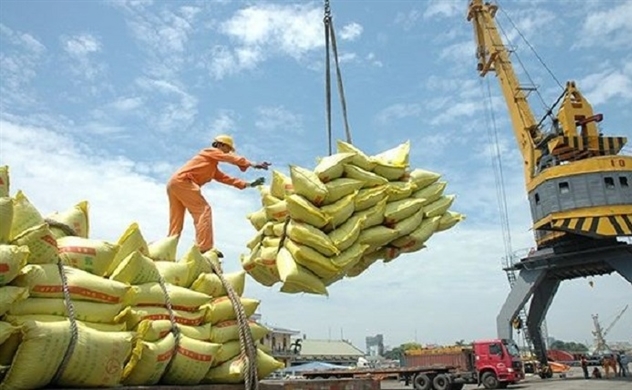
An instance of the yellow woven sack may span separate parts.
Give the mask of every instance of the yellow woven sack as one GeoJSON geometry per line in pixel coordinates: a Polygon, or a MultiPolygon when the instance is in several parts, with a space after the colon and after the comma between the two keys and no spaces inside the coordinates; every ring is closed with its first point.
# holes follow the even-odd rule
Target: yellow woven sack
{"type": "MultiPolygon", "coordinates": [[[[210,303],[203,307],[207,307],[205,321],[212,324],[216,324],[222,321],[236,319],[236,315],[232,303],[228,297],[220,297],[212,300],[210,303]]],[[[247,318],[253,315],[258,307],[259,307],[260,301],[255,299],[240,297],[240,300],[243,306],[247,318]]]]}
{"type": "Polygon", "coordinates": [[[296,263],[290,252],[285,248],[280,249],[277,259],[277,265],[281,281],[286,285],[292,285],[304,292],[321,295],[328,295],[326,287],[323,283],[315,274],[304,267],[296,263]]]}
{"type": "MultiPolygon", "coordinates": [[[[66,266],[63,266],[68,284],[68,289],[73,299],[107,303],[120,303],[125,294],[129,291],[130,286],[119,282],[102,278],[81,270],[66,266]]],[[[28,287],[32,297],[51,298],[63,298],[63,288],[57,265],[51,264],[34,265],[30,264],[23,268],[23,272],[14,279],[13,284],[17,286],[28,287]]]]}
{"type": "Polygon", "coordinates": [[[368,171],[372,171],[376,163],[366,154],[361,150],[349,143],[337,139],[337,153],[353,153],[354,157],[350,161],[350,163],[363,169],[368,171]]]}
{"type": "Polygon", "coordinates": [[[369,255],[365,255],[360,258],[360,260],[347,270],[345,276],[350,278],[357,277],[369,268],[369,267],[380,259],[376,256],[372,256],[370,253],[369,255]]]}
{"type": "Polygon", "coordinates": [[[389,149],[371,157],[373,161],[380,165],[395,167],[407,167],[409,164],[410,147],[411,145],[409,139],[407,141],[390,149],[389,149]]]}
{"type": "MultiPolygon", "coordinates": [[[[237,320],[226,320],[213,325],[211,328],[211,341],[216,343],[223,344],[235,340],[239,340],[239,328],[237,320]]],[[[269,330],[255,321],[249,320],[248,323],[251,333],[253,341],[257,342],[268,334],[269,330]]]]}
{"type": "Polygon", "coordinates": [[[299,244],[306,245],[318,251],[325,256],[332,256],[337,255],[340,251],[331,240],[328,235],[310,225],[294,221],[292,221],[288,224],[287,231],[287,236],[299,244]]]}
{"type": "Polygon", "coordinates": [[[20,189],[13,200],[13,216],[11,228],[10,239],[13,239],[19,236],[27,230],[41,225],[44,223],[44,219],[40,213],[31,203],[20,189]]]}
{"type": "Polygon", "coordinates": [[[12,286],[4,286],[0,288],[0,316],[7,312],[14,304],[28,298],[29,293],[27,288],[12,286]]]}
{"type": "Polygon", "coordinates": [[[337,153],[321,158],[314,170],[314,172],[323,183],[326,183],[339,178],[344,174],[344,164],[349,163],[356,153],[346,153],[337,153]]]}
{"type": "Polygon", "coordinates": [[[324,256],[317,251],[307,246],[298,244],[290,239],[287,239],[284,244],[286,249],[289,251],[292,257],[297,264],[304,267],[322,279],[330,278],[337,274],[338,269],[333,263],[330,258],[324,256]]]}
{"type": "Polygon", "coordinates": [[[446,189],[447,183],[443,181],[438,181],[420,190],[415,191],[411,196],[418,199],[421,199],[425,202],[422,204],[426,205],[431,203],[439,199],[443,195],[443,191],[446,189]]]}
{"type": "Polygon", "coordinates": [[[143,236],[137,223],[132,223],[120,237],[117,243],[119,246],[119,250],[109,267],[107,275],[111,275],[122,261],[133,252],[138,251],[144,255],[148,255],[148,249],[147,244],[143,236]]]}
{"type": "Polygon", "coordinates": [[[410,197],[416,188],[412,182],[398,181],[394,181],[388,183],[386,192],[387,194],[388,201],[391,202],[405,199],[410,197]]]}
{"type": "Polygon", "coordinates": [[[407,235],[411,233],[420,226],[423,220],[424,215],[424,211],[422,208],[411,216],[400,221],[391,226],[398,232],[397,237],[402,237],[407,235]]]}
{"type": "Polygon", "coordinates": [[[1,345],[6,341],[10,338],[9,337],[20,330],[20,328],[13,325],[7,322],[1,321],[0,322],[0,345],[1,345]]]}
{"type": "Polygon", "coordinates": [[[387,165],[384,165],[377,163],[372,172],[388,180],[395,181],[403,179],[406,175],[406,167],[399,167],[387,165]]]}
{"type": "Polygon", "coordinates": [[[175,337],[171,334],[167,334],[165,337],[154,342],[144,341],[139,342],[132,352],[130,360],[126,365],[123,372],[123,384],[127,386],[155,385],[159,382],[165,371],[173,355],[175,346],[175,337]]]}
{"type": "Polygon", "coordinates": [[[283,199],[280,199],[273,196],[269,193],[265,193],[261,198],[263,207],[272,206],[283,201],[283,199]]]}
{"type": "MultiPolygon", "coordinates": [[[[89,206],[87,201],[83,201],[78,203],[74,206],[62,212],[56,212],[51,214],[46,218],[58,222],[72,228],[78,237],[87,238],[89,237],[89,206]]],[[[51,231],[56,238],[60,238],[69,235],[61,229],[56,227],[51,227],[51,231]]]]}
{"type": "Polygon", "coordinates": [[[345,223],[328,234],[328,236],[336,248],[341,252],[353,245],[358,238],[361,231],[364,227],[366,217],[356,217],[354,216],[346,221],[345,223]]]}
{"type": "Polygon", "coordinates": [[[336,257],[332,258],[332,262],[337,268],[341,272],[345,272],[356,264],[361,259],[365,252],[369,247],[369,245],[356,242],[356,243],[336,257]]]}
{"type": "MultiPolygon", "coordinates": [[[[124,259],[112,273],[109,279],[132,285],[153,282],[158,282],[160,279],[160,273],[158,268],[159,262],[154,262],[153,260],[137,251],[134,251],[124,259]]],[[[160,262],[162,263],[175,264],[169,261],[167,262],[160,262]]]]}
{"type": "Polygon", "coordinates": [[[302,196],[313,204],[319,206],[323,203],[327,196],[327,188],[314,172],[304,168],[294,165],[290,165],[290,175],[294,188],[294,193],[302,196]]]}
{"type": "Polygon", "coordinates": [[[285,222],[268,222],[262,229],[265,235],[267,236],[280,237],[283,235],[285,222]]]}
{"type": "Polygon", "coordinates": [[[380,225],[384,222],[384,217],[387,204],[387,198],[383,198],[374,205],[369,208],[360,211],[355,213],[352,218],[354,219],[364,219],[363,228],[364,229],[380,225]]]}
{"type": "Polygon", "coordinates": [[[183,335],[181,338],[175,354],[172,359],[175,359],[168,368],[162,377],[161,383],[172,385],[195,385],[201,382],[209,370],[214,359],[222,345],[219,344],[192,339],[183,335]]]}
{"type": "Polygon", "coordinates": [[[325,205],[333,203],[361,189],[364,184],[360,181],[355,179],[345,178],[339,178],[326,183],[326,185],[328,192],[327,196],[324,202],[325,205]]]}
{"type": "MultiPolygon", "coordinates": [[[[132,306],[140,306],[167,307],[166,297],[159,283],[151,282],[153,283],[145,283],[140,285],[132,286],[130,292],[125,299],[126,304],[132,306]]],[[[169,299],[174,310],[195,311],[201,306],[209,302],[211,298],[209,295],[194,291],[181,287],[169,284],[165,285],[169,299]]]]}
{"type": "Polygon", "coordinates": [[[363,230],[360,234],[358,241],[359,243],[371,245],[369,246],[373,247],[378,247],[378,248],[387,244],[397,237],[397,231],[393,229],[383,226],[376,226],[363,230]]]}
{"type": "Polygon", "coordinates": [[[280,239],[279,237],[265,237],[262,241],[262,252],[260,255],[261,258],[269,259],[273,257],[269,256],[269,255],[264,257],[264,252],[263,254],[264,249],[274,250],[279,247],[280,239]]]}
{"type": "Polygon", "coordinates": [[[154,262],[159,272],[166,282],[177,286],[189,288],[190,286],[200,273],[212,273],[211,262],[221,269],[221,265],[216,255],[210,251],[202,255],[194,244],[178,262],[154,262]]]}
{"type": "Polygon", "coordinates": [[[392,226],[396,223],[411,216],[420,210],[422,206],[423,202],[422,200],[413,198],[390,202],[386,204],[386,208],[384,212],[384,223],[389,226],[392,226]]]}
{"type": "Polygon", "coordinates": [[[284,174],[276,170],[272,170],[272,181],[270,187],[270,193],[275,197],[281,199],[285,199],[286,196],[294,193],[294,190],[292,182],[290,178],[284,174]]]}
{"type": "Polygon", "coordinates": [[[9,197],[10,195],[10,182],[9,167],[6,165],[2,166],[0,166],[0,197],[9,197]]]}
{"type": "Polygon", "coordinates": [[[256,262],[257,254],[261,252],[257,246],[257,250],[250,256],[246,256],[244,255],[240,256],[240,260],[243,270],[259,283],[265,286],[271,286],[280,281],[276,264],[276,259],[271,263],[256,262]]]}
{"type": "Polygon", "coordinates": [[[266,209],[262,207],[258,210],[254,212],[247,215],[247,219],[249,220],[251,224],[257,231],[263,228],[267,221],[267,218],[266,209]]]}
{"type": "MultiPolygon", "coordinates": [[[[78,321],[78,338],[73,351],[58,381],[50,384],[62,387],[114,387],[120,384],[124,365],[130,355],[134,339],[133,332],[103,332],[92,329],[78,321]]],[[[23,338],[15,355],[13,362],[2,383],[2,389],[32,389],[44,387],[50,383],[60,364],[71,340],[70,321],[49,322],[29,321],[23,324],[23,338]]]]}
{"type": "Polygon", "coordinates": [[[4,245],[0,245],[0,286],[7,284],[15,278],[23,267],[27,264],[27,260],[30,252],[27,246],[4,245]]]}
{"type": "Polygon", "coordinates": [[[11,236],[11,229],[13,217],[13,202],[12,198],[8,197],[0,197],[0,244],[9,243],[11,236]]]}
{"type": "Polygon", "coordinates": [[[247,242],[246,246],[248,249],[253,250],[256,246],[261,244],[265,234],[264,234],[263,230],[259,230],[255,236],[249,241],[247,242]]]}
{"type": "MultiPolygon", "coordinates": [[[[145,341],[155,342],[161,339],[171,332],[172,332],[172,325],[170,320],[141,320],[136,326],[136,331],[139,337],[145,341]]],[[[197,326],[189,326],[176,323],[176,325],[180,332],[188,337],[198,340],[209,341],[211,336],[211,324],[204,324],[197,326]]]]}
{"type": "Polygon", "coordinates": [[[355,192],[329,205],[323,206],[321,210],[330,220],[328,224],[331,228],[335,229],[336,227],[340,226],[349,219],[349,217],[353,214],[355,210],[355,206],[354,202],[358,192],[355,192]]]}
{"type": "Polygon", "coordinates": [[[216,357],[211,366],[211,367],[215,367],[239,355],[241,352],[240,342],[234,338],[233,340],[222,343],[222,345],[216,357]]]}
{"type": "Polygon", "coordinates": [[[117,244],[112,244],[105,241],[72,236],[62,237],[57,239],[57,244],[59,251],[59,257],[63,264],[80,269],[98,276],[103,276],[105,275],[119,248],[117,244]]]}
{"type": "MultiPolygon", "coordinates": [[[[5,316],[6,321],[10,322],[17,325],[21,325],[27,321],[54,322],[65,321],[69,318],[65,315],[33,314],[27,314],[18,316],[10,315],[5,316]]],[[[115,324],[91,322],[76,319],[90,329],[106,332],[122,332],[127,330],[125,323],[115,324]]]]}
{"type": "Polygon", "coordinates": [[[332,218],[328,216],[317,207],[311,203],[305,198],[297,194],[294,194],[287,197],[286,201],[287,203],[287,207],[290,217],[294,220],[307,223],[317,228],[321,228],[328,224],[332,218]]]}
{"type": "MultiPolygon", "coordinates": [[[[115,319],[116,322],[126,321],[128,329],[135,329],[140,322],[146,320],[156,321],[157,320],[170,320],[169,312],[166,308],[158,307],[142,307],[138,306],[136,307],[132,307],[131,310],[121,312],[115,319]]],[[[189,326],[200,326],[204,320],[206,312],[206,306],[202,306],[199,310],[190,312],[189,311],[173,310],[174,318],[176,323],[189,326]]]]}
{"type": "Polygon", "coordinates": [[[179,242],[179,236],[175,235],[163,238],[148,244],[148,257],[156,261],[175,261],[176,259],[178,242],[179,242]]]}
{"type": "Polygon", "coordinates": [[[266,217],[268,221],[284,221],[287,217],[289,215],[287,202],[288,201],[284,200],[273,205],[265,207],[266,217]]]}
{"type": "Polygon", "coordinates": [[[387,193],[387,185],[364,189],[359,190],[357,197],[355,199],[355,210],[356,212],[367,209],[374,206],[379,202],[384,199],[386,199],[387,193]]]}
{"type": "MultiPolygon", "coordinates": [[[[202,383],[240,383],[244,382],[245,366],[243,357],[237,356],[216,367],[210,369],[204,379],[202,383]]],[[[278,361],[271,356],[257,348],[256,366],[258,379],[261,379],[266,377],[275,371],[284,368],[284,364],[278,361]]]]}
{"type": "Polygon", "coordinates": [[[46,264],[56,262],[58,258],[58,252],[57,243],[50,230],[48,224],[45,223],[26,230],[12,240],[11,244],[20,246],[24,245],[28,246],[30,254],[27,260],[28,264],[46,264]]]}
{"type": "Polygon", "coordinates": [[[416,242],[415,244],[400,248],[401,253],[411,253],[419,251],[426,248],[426,245],[422,242],[416,242]]]}
{"type": "Polygon", "coordinates": [[[435,231],[442,231],[450,229],[458,223],[466,219],[465,215],[457,212],[451,211],[446,211],[441,217],[439,221],[438,225],[435,231]]]}
{"type": "Polygon", "coordinates": [[[418,191],[438,181],[441,177],[441,175],[435,172],[430,171],[422,169],[415,169],[406,174],[406,180],[414,184],[418,191]]]}
{"type": "Polygon", "coordinates": [[[424,243],[433,235],[437,228],[441,217],[434,217],[432,218],[427,218],[423,220],[420,226],[408,235],[394,240],[391,244],[401,249],[416,247],[424,243]]]}
{"type": "MultiPolygon", "coordinates": [[[[206,294],[211,297],[219,297],[227,295],[225,288],[224,288],[218,275],[213,273],[201,273],[191,285],[191,290],[206,294]]],[[[233,287],[238,296],[242,296],[245,288],[245,271],[238,271],[231,273],[225,273],[224,277],[229,284],[233,287]]]]}
{"type": "MultiPolygon", "coordinates": [[[[31,297],[14,303],[9,310],[7,314],[15,316],[36,315],[47,315],[54,316],[69,317],[69,315],[63,298],[35,298],[31,297]]],[[[115,304],[91,302],[78,300],[73,302],[74,310],[76,319],[89,322],[109,324],[115,323],[115,319],[124,307],[120,304],[115,304]]]]}
{"type": "Polygon", "coordinates": [[[424,212],[426,218],[441,217],[448,209],[453,203],[455,199],[455,195],[441,196],[438,200],[424,206],[424,212]]]}
{"type": "Polygon", "coordinates": [[[345,168],[345,176],[349,178],[355,179],[361,181],[363,184],[363,188],[370,188],[388,184],[388,180],[385,178],[376,174],[363,169],[357,166],[349,164],[346,164],[344,170],[345,168]]]}

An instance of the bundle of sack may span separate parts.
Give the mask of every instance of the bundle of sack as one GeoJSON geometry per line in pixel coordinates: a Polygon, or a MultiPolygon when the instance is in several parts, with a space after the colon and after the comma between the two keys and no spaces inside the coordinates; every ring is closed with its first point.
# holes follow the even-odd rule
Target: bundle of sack
{"type": "Polygon", "coordinates": [[[320,159],[313,170],[294,165],[289,165],[289,176],[274,169],[270,186],[260,186],[262,208],[246,216],[257,232],[247,245],[249,252],[241,256],[242,268],[255,280],[266,287],[281,283],[280,291],[287,293],[306,293],[328,295],[327,287],[344,278],[357,277],[377,261],[390,262],[402,254],[419,252],[434,234],[448,230],[466,218],[463,214],[450,210],[456,196],[444,193],[447,184],[438,173],[422,169],[409,168],[410,141],[370,156],[352,144],[338,140],[336,153],[320,159]]]}
{"type": "MultiPolygon", "coordinates": [[[[202,253],[193,245],[181,258],[176,259],[178,239],[170,236],[148,244],[136,223],[131,224],[115,243],[89,237],[88,202],[82,202],[64,211],[43,216],[20,190],[14,197],[10,196],[8,166],[0,167],[0,389],[34,389],[46,386],[73,387],[114,387],[120,385],[194,385],[204,383],[239,383],[244,381],[245,358],[241,353],[235,310],[215,269],[222,268],[213,252],[202,253]]],[[[252,316],[259,304],[258,300],[242,297],[245,285],[245,271],[222,274],[238,295],[247,317],[252,316]]],[[[257,349],[257,375],[262,379],[283,366],[262,349],[257,349]]],[[[269,331],[262,325],[251,320],[248,325],[256,345],[269,331]]]]}

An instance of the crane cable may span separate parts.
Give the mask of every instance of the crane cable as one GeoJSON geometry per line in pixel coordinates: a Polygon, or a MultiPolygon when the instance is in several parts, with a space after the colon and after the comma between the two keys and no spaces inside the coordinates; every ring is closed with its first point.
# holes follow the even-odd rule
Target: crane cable
{"type": "Polygon", "coordinates": [[[332,21],[330,5],[329,0],[324,0],[324,16],[323,20],[325,31],[325,82],[327,133],[328,141],[328,153],[332,156],[333,148],[331,117],[331,80],[330,57],[330,46],[333,53],[336,68],[337,82],[341,105],[347,143],[352,143],[351,133],[348,122],[347,111],[341,72],[339,64],[338,52],[337,47],[334,28],[332,21]]]}

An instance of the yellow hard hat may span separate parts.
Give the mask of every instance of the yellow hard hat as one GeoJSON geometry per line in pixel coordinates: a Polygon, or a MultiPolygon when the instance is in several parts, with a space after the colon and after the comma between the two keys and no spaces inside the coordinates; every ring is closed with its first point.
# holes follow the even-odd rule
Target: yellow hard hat
{"type": "Polygon", "coordinates": [[[214,138],[214,142],[219,142],[228,146],[234,151],[235,150],[233,138],[229,135],[222,134],[224,135],[219,135],[214,138]]]}

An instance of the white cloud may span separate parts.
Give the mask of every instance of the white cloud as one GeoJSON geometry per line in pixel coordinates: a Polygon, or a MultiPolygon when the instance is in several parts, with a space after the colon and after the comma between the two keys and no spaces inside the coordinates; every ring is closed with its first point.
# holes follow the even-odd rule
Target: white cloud
{"type": "Polygon", "coordinates": [[[108,106],[117,111],[122,112],[127,112],[132,111],[137,109],[143,105],[143,99],[139,97],[121,97],[109,104],[108,106]]]}
{"type": "Polygon", "coordinates": [[[589,75],[581,81],[580,88],[584,89],[583,93],[588,98],[592,105],[597,106],[603,104],[611,99],[616,98],[618,102],[625,102],[632,101],[632,71],[629,67],[627,73],[625,69],[619,70],[610,69],[602,72],[589,75]]]}
{"type": "Polygon", "coordinates": [[[459,2],[452,1],[438,0],[430,1],[428,6],[424,12],[422,16],[426,19],[439,16],[449,18],[457,16],[461,16],[465,15],[466,10],[463,3],[459,2]]]}
{"type": "Polygon", "coordinates": [[[417,22],[422,16],[422,12],[417,9],[413,9],[408,12],[404,13],[405,12],[400,12],[396,15],[395,22],[397,24],[402,25],[403,29],[407,31],[414,27],[417,22]]]}
{"type": "Polygon", "coordinates": [[[229,133],[235,129],[236,122],[234,118],[236,116],[235,113],[229,110],[219,110],[218,112],[212,120],[210,128],[214,136],[215,135],[229,133]]]}
{"type": "Polygon", "coordinates": [[[302,126],[302,120],[301,116],[293,113],[284,107],[282,106],[273,106],[269,107],[259,107],[257,110],[258,117],[255,122],[255,126],[260,129],[268,131],[272,131],[282,133],[301,133],[303,129],[302,126]]]}
{"type": "Polygon", "coordinates": [[[198,99],[186,91],[183,86],[174,83],[166,80],[159,79],[139,78],[135,83],[148,93],[157,92],[161,95],[151,94],[153,103],[156,104],[155,112],[147,118],[151,124],[150,128],[164,132],[186,128],[192,124],[197,114],[197,109],[198,99]]]}
{"type": "Polygon", "coordinates": [[[590,47],[605,47],[613,49],[632,48],[632,25],[629,20],[632,20],[632,1],[627,1],[613,2],[611,7],[607,7],[594,10],[587,15],[584,22],[577,25],[581,26],[581,31],[575,35],[578,41],[577,46],[581,48],[590,47]]]}
{"type": "Polygon", "coordinates": [[[91,82],[95,81],[98,77],[103,75],[106,69],[105,64],[97,62],[94,58],[94,54],[98,53],[102,51],[102,45],[99,39],[92,35],[87,33],[70,36],[61,36],[62,47],[69,57],[69,65],[72,72],[77,76],[82,77],[91,82]]]}
{"type": "Polygon", "coordinates": [[[390,106],[386,108],[379,112],[376,116],[377,121],[382,124],[387,124],[394,120],[400,119],[408,117],[420,115],[422,111],[422,107],[418,104],[407,104],[399,103],[390,106]]]}
{"type": "Polygon", "coordinates": [[[340,33],[340,35],[341,39],[346,40],[352,41],[357,39],[361,35],[363,31],[363,27],[359,24],[354,22],[343,26],[343,27],[340,33]]]}
{"type": "Polygon", "coordinates": [[[375,53],[371,52],[370,52],[365,58],[367,62],[377,67],[382,67],[383,65],[382,61],[376,59],[376,57],[375,53]]]}

